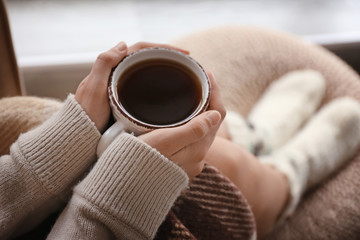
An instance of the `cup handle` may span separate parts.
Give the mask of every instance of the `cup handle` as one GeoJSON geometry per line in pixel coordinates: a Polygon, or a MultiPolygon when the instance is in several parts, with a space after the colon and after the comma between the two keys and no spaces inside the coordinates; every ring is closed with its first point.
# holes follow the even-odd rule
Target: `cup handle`
{"type": "Polygon", "coordinates": [[[119,121],[116,121],[111,127],[106,130],[100,139],[100,140],[97,146],[97,157],[99,158],[106,149],[113,141],[118,135],[124,131],[124,127],[125,127],[123,123],[119,121]]]}

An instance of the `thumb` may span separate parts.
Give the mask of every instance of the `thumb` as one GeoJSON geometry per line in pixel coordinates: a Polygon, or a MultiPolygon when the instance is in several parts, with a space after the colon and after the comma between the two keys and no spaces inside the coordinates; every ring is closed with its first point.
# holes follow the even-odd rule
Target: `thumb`
{"type": "Polygon", "coordinates": [[[190,144],[198,141],[205,137],[214,128],[218,126],[221,120],[221,115],[218,111],[214,110],[210,110],[200,115],[181,127],[182,129],[179,138],[182,134],[183,135],[182,139],[184,143],[190,144]]]}
{"type": "Polygon", "coordinates": [[[125,43],[124,42],[120,42],[119,44],[107,51],[100,54],[97,58],[92,68],[90,75],[94,77],[95,81],[100,79],[102,81],[104,77],[108,78],[110,74],[112,69],[126,56],[127,52],[127,47],[125,43]]]}
{"type": "Polygon", "coordinates": [[[174,128],[159,129],[140,136],[140,138],[151,146],[157,149],[164,155],[168,157],[171,156],[182,149],[194,143],[199,141],[210,133],[214,131],[218,128],[221,121],[221,114],[215,110],[211,110],[201,114],[193,119],[187,123],[181,126],[174,128]]]}
{"type": "Polygon", "coordinates": [[[180,144],[183,143],[183,147],[168,158],[183,168],[190,178],[194,177],[202,171],[204,164],[203,160],[211,145],[214,139],[216,132],[221,121],[221,114],[216,111],[208,111],[200,116],[195,120],[187,125],[184,129],[184,138],[179,138],[177,140],[180,144]]]}
{"type": "Polygon", "coordinates": [[[218,128],[219,124],[221,121],[221,115],[218,111],[214,110],[210,110],[196,117],[186,124],[176,128],[176,132],[174,131],[171,135],[169,140],[175,145],[175,148],[179,150],[189,145],[199,141],[206,136],[211,132],[218,128]]]}

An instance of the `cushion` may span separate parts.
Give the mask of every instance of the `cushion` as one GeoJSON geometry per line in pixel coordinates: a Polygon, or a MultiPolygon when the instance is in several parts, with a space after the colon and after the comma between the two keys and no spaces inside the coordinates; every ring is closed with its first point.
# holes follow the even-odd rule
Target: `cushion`
{"type": "Polygon", "coordinates": [[[50,99],[33,97],[25,96],[18,96],[16,97],[5,97],[0,99],[0,131],[1,135],[0,142],[0,155],[9,154],[11,144],[16,141],[20,134],[26,132],[42,123],[60,109],[62,105],[59,101],[50,99]]]}
{"type": "MultiPolygon", "coordinates": [[[[327,88],[322,104],[326,103],[335,98],[342,96],[349,96],[360,100],[360,82],[359,75],[347,64],[330,52],[323,48],[286,33],[250,27],[234,26],[218,27],[191,34],[175,41],[175,44],[190,51],[192,56],[206,68],[212,71],[222,91],[224,102],[227,108],[238,112],[245,116],[271,82],[290,71],[300,69],[313,69],[322,73],[326,80],[327,88]]],[[[357,154],[349,163],[318,186],[307,193],[294,215],[271,232],[266,239],[357,239],[360,233],[360,178],[360,154],[357,154]]]]}

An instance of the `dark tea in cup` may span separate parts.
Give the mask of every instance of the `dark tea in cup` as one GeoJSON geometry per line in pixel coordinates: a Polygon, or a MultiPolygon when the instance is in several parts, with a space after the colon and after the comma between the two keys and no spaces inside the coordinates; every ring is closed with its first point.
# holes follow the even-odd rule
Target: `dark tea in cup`
{"type": "Polygon", "coordinates": [[[124,71],[120,77],[117,91],[120,103],[129,114],[140,121],[154,125],[167,125],[176,123],[182,121],[192,115],[199,107],[202,100],[202,91],[201,82],[194,72],[184,65],[174,61],[166,59],[151,59],[136,63],[124,71]]]}

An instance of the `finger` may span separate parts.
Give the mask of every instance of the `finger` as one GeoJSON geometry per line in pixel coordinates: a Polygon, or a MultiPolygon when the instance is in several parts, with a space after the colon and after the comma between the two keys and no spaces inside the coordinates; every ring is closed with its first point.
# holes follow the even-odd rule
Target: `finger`
{"type": "Polygon", "coordinates": [[[107,51],[100,54],[97,58],[93,66],[89,77],[93,80],[91,81],[97,81],[102,80],[103,82],[104,76],[108,77],[109,76],[112,69],[113,68],[126,56],[127,52],[127,47],[125,43],[124,42],[120,42],[119,44],[107,51]]]}
{"type": "Polygon", "coordinates": [[[190,165],[191,166],[195,165],[201,162],[205,157],[214,139],[214,134],[210,133],[212,134],[209,134],[202,140],[189,145],[188,145],[180,150],[169,157],[173,162],[178,163],[183,167],[187,169],[190,165]]]}
{"type": "Polygon", "coordinates": [[[179,145],[183,145],[183,146],[191,144],[197,142],[201,140],[209,134],[213,129],[217,129],[219,125],[221,120],[221,116],[219,112],[217,111],[211,110],[206,112],[191,120],[189,123],[182,126],[178,128],[179,132],[178,137],[176,138],[179,145]]]}
{"type": "Polygon", "coordinates": [[[216,136],[215,131],[210,133],[203,139],[199,141],[187,146],[179,151],[168,158],[182,167],[187,173],[189,177],[193,177],[197,175],[201,172],[204,165],[205,160],[204,160],[216,136]]]}
{"type": "Polygon", "coordinates": [[[221,116],[219,112],[215,111],[208,111],[196,117],[189,122],[184,125],[174,128],[162,129],[151,132],[140,136],[141,139],[150,145],[155,148],[167,157],[171,156],[175,153],[189,145],[199,141],[205,137],[210,133],[213,132],[215,133],[220,124],[221,116]]]}
{"type": "Polygon", "coordinates": [[[139,42],[129,47],[128,52],[128,54],[132,53],[141,49],[155,47],[167,48],[182,52],[183,53],[188,55],[190,52],[184,49],[167,44],[150,43],[148,42],[139,42]]]}
{"type": "MultiPolygon", "coordinates": [[[[198,175],[202,170],[205,162],[205,158],[207,153],[207,151],[199,150],[200,149],[205,149],[203,145],[204,144],[193,144],[189,146],[188,146],[180,151],[174,155],[167,158],[170,160],[181,167],[187,174],[190,178],[192,178],[198,175]]],[[[208,147],[207,150],[209,149],[208,147]]]]}
{"type": "Polygon", "coordinates": [[[205,161],[200,161],[200,162],[194,165],[193,164],[189,170],[188,168],[186,172],[189,178],[192,179],[201,173],[204,167],[205,163],[205,161]]]}
{"type": "Polygon", "coordinates": [[[200,162],[188,172],[188,175],[190,179],[194,178],[195,177],[201,173],[204,167],[205,163],[205,161],[202,161],[200,162]]]}
{"type": "Polygon", "coordinates": [[[210,110],[215,110],[219,112],[221,114],[222,120],[224,119],[226,114],[226,110],[223,104],[221,95],[219,87],[215,80],[213,73],[210,71],[206,71],[207,74],[209,78],[211,85],[211,97],[209,107],[210,110]]]}

